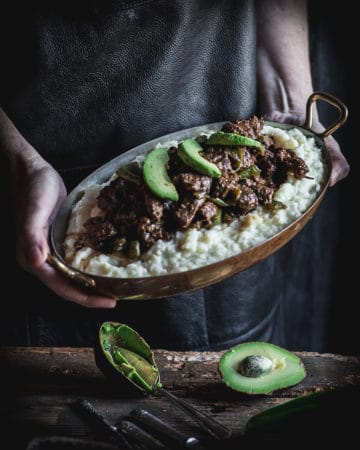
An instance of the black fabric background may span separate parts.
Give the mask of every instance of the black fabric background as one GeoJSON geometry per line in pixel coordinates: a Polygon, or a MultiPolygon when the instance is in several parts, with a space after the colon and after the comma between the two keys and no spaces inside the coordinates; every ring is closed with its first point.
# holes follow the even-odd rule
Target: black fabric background
{"type": "MultiPolygon", "coordinates": [[[[266,262],[257,266],[257,273],[268,271],[274,274],[278,271],[289,273],[288,277],[274,277],[277,281],[274,290],[283,293],[279,299],[277,315],[280,321],[285,321],[284,336],[276,338],[292,349],[329,351],[352,354],[358,353],[357,339],[356,292],[355,268],[351,260],[358,242],[356,225],[352,212],[355,188],[354,170],[356,154],[355,137],[358,115],[354,92],[355,85],[352,58],[344,49],[352,40],[353,29],[349,24],[349,12],[344,10],[328,11],[324,8],[326,2],[310,2],[311,36],[311,49],[315,89],[331,92],[348,104],[350,111],[350,121],[336,135],[353,167],[352,176],[330,190],[317,215],[314,223],[308,225],[296,239],[266,262]],[[297,288],[304,283],[316,285],[317,296],[304,306],[301,291],[297,288]],[[305,274],[301,267],[310,254],[317,257],[309,259],[317,262],[305,274]],[[315,245],[325,239],[327,245],[315,245]],[[302,254],[297,250],[301,244],[302,254]]],[[[3,294],[4,307],[1,322],[1,343],[20,344],[26,342],[48,343],[60,333],[63,339],[57,345],[69,345],[77,326],[77,318],[86,318],[83,331],[84,341],[78,340],[78,345],[89,344],[89,336],[93,335],[99,321],[108,318],[109,312],[99,312],[95,320],[93,311],[82,311],[77,305],[67,305],[67,313],[72,320],[57,321],[62,309],[62,301],[54,301],[50,312],[43,311],[40,316],[31,307],[26,315],[27,305],[38,302],[41,294],[36,281],[26,274],[27,293],[22,293],[22,284],[11,282],[12,294],[3,294]],[[34,298],[32,292],[38,292],[39,298],[34,298]],[[36,337],[32,335],[36,329],[36,337]],[[33,325],[29,328],[30,321],[33,325]]],[[[321,109],[321,116],[327,122],[332,120],[326,107],[321,109]]],[[[220,311],[212,304],[214,326],[220,311]]],[[[151,303],[144,306],[144,317],[151,313],[151,303]]],[[[11,246],[10,231],[6,230],[6,246],[11,246]]],[[[209,289],[215,300],[219,285],[209,289]]],[[[16,47],[9,46],[8,51],[13,52],[16,60],[16,47]]],[[[247,274],[247,282],[252,282],[252,271],[247,274]]],[[[15,265],[10,256],[9,268],[15,265]]],[[[198,319],[195,314],[193,319],[195,327],[198,319]]],[[[225,331],[219,328],[219,337],[225,331]]],[[[166,313],[171,314],[171,304],[166,313]]],[[[26,60],[17,63],[26,65],[26,60]]],[[[153,345],[158,346],[155,339],[153,345]]],[[[13,254],[11,247],[9,255],[13,254]]]]}
{"type": "MultiPolygon", "coordinates": [[[[328,243],[336,255],[336,262],[332,275],[333,285],[329,299],[328,335],[326,350],[348,354],[359,354],[358,313],[357,262],[359,243],[359,229],[358,222],[355,218],[354,210],[357,206],[357,198],[359,193],[358,176],[359,153],[357,147],[360,115],[359,110],[359,88],[358,75],[354,65],[354,55],[352,49],[356,47],[358,25],[356,21],[356,14],[345,4],[338,4],[336,8],[330,7],[328,2],[322,0],[317,2],[309,2],[311,33],[311,52],[313,68],[314,85],[315,89],[331,92],[345,102],[349,110],[349,120],[335,135],[341,145],[342,150],[350,163],[351,168],[350,175],[331,190],[331,196],[339,196],[340,206],[338,217],[333,219],[339,221],[339,237],[337,241],[328,243]]],[[[320,113],[324,115],[329,123],[334,117],[326,116],[327,107],[320,107],[320,113]]]]}

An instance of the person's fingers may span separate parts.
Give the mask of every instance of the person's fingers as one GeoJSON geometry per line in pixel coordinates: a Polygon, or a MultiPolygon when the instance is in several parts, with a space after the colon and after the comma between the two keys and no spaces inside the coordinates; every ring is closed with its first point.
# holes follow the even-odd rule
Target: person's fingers
{"type": "Polygon", "coordinates": [[[18,198],[19,202],[17,220],[17,258],[20,265],[27,270],[33,269],[42,265],[45,261],[49,250],[47,241],[48,235],[48,229],[51,218],[66,194],[63,184],[59,182],[57,174],[49,168],[43,168],[31,175],[31,179],[24,182],[25,191],[18,198]]]}
{"type": "Polygon", "coordinates": [[[113,298],[107,297],[89,292],[87,292],[68,280],[60,274],[53,268],[46,263],[45,263],[40,267],[35,269],[31,272],[38,277],[45,285],[59,296],[66,300],[70,301],[89,308],[114,308],[116,305],[116,300],[113,298]]]}
{"type": "Polygon", "coordinates": [[[330,182],[330,186],[332,186],[339,181],[345,178],[349,173],[350,167],[345,157],[341,151],[339,145],[333,137],[325,137],[325,142],[330,152],[332,160],[332,167],[333,165],[330,182]]]}
{"type": "Polygon", "coordinates": [[[49,252],[48,241],[48,231],[52,218],[66,195],[66,191],[63,183],[58,174],[48,165],[41,165],[40,167],[29,171],[24,171],[17,187],[17,194],[16,198],[18,210],[17,215],[17,258],[20,266],[37,277],[45,285],[63,299],[91,308],[112,308],[116,306],[116,299],[95,294],[80,288],[60,274],[45,262],[49,252]]]}

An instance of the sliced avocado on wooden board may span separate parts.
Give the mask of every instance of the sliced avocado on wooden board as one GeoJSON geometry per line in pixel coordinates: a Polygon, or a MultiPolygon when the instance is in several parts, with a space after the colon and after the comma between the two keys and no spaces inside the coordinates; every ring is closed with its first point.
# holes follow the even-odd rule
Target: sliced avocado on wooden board
{"type": "Polygon", "coordinates": [[[207,145],[214,145],[237,146],[243,146],[256,147],[260,148],[262,146],[261,142],[255,140],[244,136],[233,133],[229,133],[218,131],[220,132],[216,132],[210,136],[207,142],[207,145]]]}
{"type": "Polygon", "coordinates": [[[282,348],[272,344],[261,342],[249,342],[235,346],[224,353],[219,362],[219,369],[224,383],[233,390],[249,394],[267,394],[275,390],[285,388],[297,384],[305,378],[306,372],[303,364],[300,358],[294,354],[282,348]]]}
{"type": "Polygon", "coordinates": [[[188,166],[195,170],[196,172],[216,178],[221,178],[221,172],[217,166],[213,163],[202,157],[200,153],[204,150],[197,141],[193,139],[185,139],[181,144],[178,150],[178,155],[181,160],[188,166]]]}
{"type": "Polygon", "coordinates": [[[146,184],[153,193],[160,198],[168,200],[177,201],[179,200],[179,195],[167,172],[167,164],[169,160],[168,151],[166,148],[155,148],[148,153],[144,161],[143,168],[143,177],[146,184]]]}

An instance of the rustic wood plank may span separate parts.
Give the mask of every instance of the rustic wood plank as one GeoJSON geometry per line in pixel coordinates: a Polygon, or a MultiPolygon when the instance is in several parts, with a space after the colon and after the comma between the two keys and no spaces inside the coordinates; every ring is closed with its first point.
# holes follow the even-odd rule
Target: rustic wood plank
{"type": "MultiPolygon", "coordinates": [[[[23,430],[40,430],[49,434],[82,437],[94,437],[98,434],[88,426],[87,422],[74,410],[74,404],[78,396],[74,395],[23,395],[7,409],[7,416],[23,430]]],[[[92,395],[86,396],[112,424],[127,416],[135,407],[142,407],[152,412],[174,426],[178,430],[187,434],[193,434],[202,438],[206,437],[196,424],[184,414],[182,410],[177,409],[165,400],[152,397],[127,399],[119,398],[106,398],[92,395]]],[[[202,411],[211,413],[217,420],[227,426],[232,428],[234,435],[243,433],[247,421],[252,415],[265,409],[288,400],[287,398],[258,398],[253,398],[223,402],[220,408],[211,401],[202,401],[191,399],[192,403],[202,411]]],[[[4,411],[4,405],[0,404],[0,414],[4,411]]]]}
{"type": "MultiPolygon", "coordinates": [[[[54,392],[75,390],[79,392],[112,393],[116,387],[108,382],[96,366],[92,348],[13,348],[9,347],[0,349],[0,362],[1,373],[14,383],[33,392],[54,392]]],[[[227,389],[221,382],[217,367],[222,352],[172,352],[164,350],[155,350],[155,355],[160,371],[162,381],[165,387],[187,396],[200,397],[204,395],[208,398],[212,396],[218,399],[234,398],[237,394],[227,389]]],[[[304,362],[307,372],[307,377],[297,386],[277,392],[275,396],[291,397],[312,392],[337,388],[360,386],[360,357],[302,352],[298,354],[304,362]]],[[[117,390],[126,395],[126,388],[117,386],[117,390]]]]}
{"type": "MultiPolygon", "coordinates": [[[[13,438],[24,444],[33,436],[51,435],[68,436],[91,439],[102,439],[101,434],[89,427],[86,421],[74,409],[73,405],[78,397],[88,398],[112,424],[127,416],[132,409],[140,405],[166,420],[182,432],[205,438],[197,425],[165,399],[135,395],[122,386],[115,386],[108,382],[96,366],[92,349],[88,348],[1,348],[0,353],[0,368],[3,381],[1,385],[2,397],[0,404],[0,415],[3,426],[13,438]]],[[[217,367],[222,352],[172,352],[156,349],[155,354],[164,386],[181,396],[186,398],[201,410],[212,413],[220,422],[232,428],[235,436],[241,435],[248,420],[251,416],[269,407],[283,402],[291,398],[309,393],[332,389],[360,387],[360,357],[310,353],[298,353],[307,368],[307,378],[297,386],[265,396],[246,396],[227,389],[221,382],[217,367]]]]}

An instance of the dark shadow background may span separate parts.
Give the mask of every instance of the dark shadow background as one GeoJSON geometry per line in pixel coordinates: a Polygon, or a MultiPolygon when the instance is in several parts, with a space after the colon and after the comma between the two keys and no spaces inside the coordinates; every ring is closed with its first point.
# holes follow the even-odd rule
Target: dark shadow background
{"type": "MultiPolygon", "coordinates": [[[[357,195],[359,191],[357,179],[359,113],[358,92],[359,86],[356,77],[356,70],[354,66],[356,61],[357,45],[356,31],[359,27],[355,22],[354,12],[344,4],[337,4],[336,9],[330,7],[328,2],[324,1],[310,2],[309,3],[311,56],[313,71],[314,89],[329,92],[341,99],[349,108],[349,118],[347,122],[335,135],[341,146],[343,152],[350,163],[351,171],[348,177],[330,190],[328,196],[340,201],[340,216],[338,217],[339,237],[337,242],[329,242],[329,246],[333,246],[337,256],[336,264],[333,275],[333,293],[330,304],[328,351],[349,354],[359,354],[358,338],[357,291],[358,284],[356,280],[356,262],[359,239],[359,226],[353,212],[357,209],[357,195]]],[[[325,118],[324,122],[329,123],[333,118],[326,106],[320,104],[320,119],[325,118]]]]}
{"type": "MultiPolygon", "coordinates": [[[[333,252],[336,256],[333,274],[330,280],[324,280],[323,296],[326,300],[326,305],[321,298],[314,307],[314,313],[320,329],[325,329],[321,347],[316,347],[319,351],[347,354],[359,354],[357,334],[358,320],[356,266],[356,250],[358,246],[359,228],[354,215],[357,205],[357,154],[360,150],[356,138],[359,115],[357,101],[356,64],[358,55],[356,32],[359,26],[354,23],[356,14],[339,4],[337,9],[330,9],[327,2],[322,0],[315,2],[309,1],[311,55],[313,71],[314,89],[329,92],[341,99],[349,107],[349,120],[335,135],[352,167],[350,176],[330,189],[317,214],[325,214],[331,222],[329,228],[335,230],[334,237],[328,244],[328,252],[333,252]],[[338,206],[340,202],[340,215],[338,206]]],[[[3,299],[2,316],[0,320],[0,341],[5,344],[20,345],[28,340],[29,331],[24,313],[26,306],[35,300],[29,290],[24,294],[21,286],[14,280],[12,293],[2,293],[3,299]]],[[[333,110],[324,104],[319,104],[320,117],[324,124],[330,124],[334,119],[333,110]]],[[[70,318],[65,318],[67,327],[76,327],[76,318],[80,308],[72,304],[70,318]]],[[[290,342],[298,316],[288,322],[286,331],[290,342]]],[[[14,273],[14,249],[10,248],[9,272],[14,273]]],[[[5,248],[13,242],[12,236],[5,233],[5,248]]],[[[311,311],[303,315],[301,324],[309,325],[306,321],[311,315],[311,311]]],[[[8,221],[11,211],[5,205],[4,222],[8,221]]],[[[300,344],[296,346],[289,344],[290,349],[309,349],[300,344]]],[[[294,307],[289,298],[288,307],[291,313],[294,307]]],[[[0,183],[6,186],[7,182],[2,175],[0,183]]],[[[89,333],[91,333],[91,315],[89,311],[89,333]]],[[[302,233],[306,233],[310,236],[309,228],[305,227],[302,233]]],[[[30,285],[36,281],[27,276],[30,285]]],[[[29,321],[37,320],[29,313],[29,321]]],[[[321,271],[321,266],[312,269],[321,271]]],[[[56,305],[54,304],[54,315],[56,315],[56,305]]],[[[6,270],[3,274],[6,281],[6,270]]],[[[327,235],[325,228],[323,236],[327,235]]],[[[58,331],[52,328],[54,334],[58,331]]]]}

